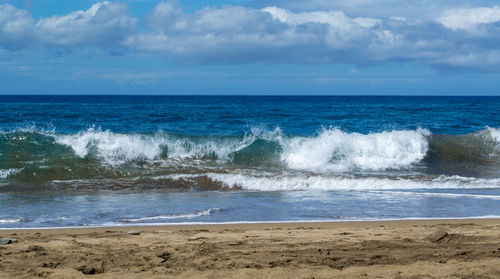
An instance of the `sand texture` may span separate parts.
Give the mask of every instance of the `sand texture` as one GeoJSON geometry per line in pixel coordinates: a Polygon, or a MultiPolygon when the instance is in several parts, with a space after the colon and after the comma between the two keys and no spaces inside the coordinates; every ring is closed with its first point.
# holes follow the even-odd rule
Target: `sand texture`
{"type": "Polygon", "coordinates": [[[500,220],[434,220],[420,221],[271,224],[253,224],[116,228],[0,231],[0,238],[16,238],[18,243],[0,245],[0,278],[218,278],[413,278],[500,278],[500,220]],[[126,233],[132,229],[140,231],[140,235],[131,235],[126,233]]]}

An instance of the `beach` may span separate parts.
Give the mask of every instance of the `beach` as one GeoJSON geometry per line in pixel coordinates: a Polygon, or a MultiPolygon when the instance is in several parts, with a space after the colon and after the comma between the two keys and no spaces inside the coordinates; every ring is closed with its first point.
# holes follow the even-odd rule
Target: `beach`
{"type": "Polygon", "coordinates": [[[263,223],[129,227],[5,230],[0,231],[0,238],[18,239],[17,243],[0,245],[0,278],[81,278],[85,277],[98,278],[496,278],[500,277],[500,219],[443,220],[420,220],[352,222],[263,223]],[[127,234],[132,230],[140,231],[140,235],[127,234]]]}

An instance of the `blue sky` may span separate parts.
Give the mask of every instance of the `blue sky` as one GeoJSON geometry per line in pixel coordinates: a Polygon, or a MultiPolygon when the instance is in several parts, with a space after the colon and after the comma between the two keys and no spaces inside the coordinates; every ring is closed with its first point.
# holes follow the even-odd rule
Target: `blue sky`
{"type": "Polygon", "coordinates": [[[318,0],[301,1],[297,0],[218,0],[206,1],[184,0],[123,0],[119,1],[65,0],[0,0],[0,94],[303,94],[315,94],[488,95],[500,95],[500,1],[430,0],[365,0],[340,1],[318,0]]]}

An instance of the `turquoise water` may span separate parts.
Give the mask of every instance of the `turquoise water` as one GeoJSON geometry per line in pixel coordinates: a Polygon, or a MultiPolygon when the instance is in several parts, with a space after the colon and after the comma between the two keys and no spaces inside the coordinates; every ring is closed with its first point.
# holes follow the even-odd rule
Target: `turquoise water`
{"type": "Polygon", "coordinates": [[[500,216],[500,97],[394,97],[216,96],[0,96],[0,228],[19,227],[51,227],[213,222],[404,219],[409,218],[454,218],[500,216]]]}

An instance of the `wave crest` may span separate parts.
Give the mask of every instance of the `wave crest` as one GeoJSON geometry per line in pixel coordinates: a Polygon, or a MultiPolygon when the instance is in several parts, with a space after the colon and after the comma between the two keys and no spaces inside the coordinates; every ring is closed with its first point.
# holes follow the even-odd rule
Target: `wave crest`
{"type": "Polygon", "coordinates": [[[92,128],[85,131],[81,131],[76,134],[70,135],[55,135],[56,143],[71,147],[76,156],[83,158],[94,152],[96,156],[102,159],[107,163],[111,165],[117,165],[132,159],[156,159],[161,153],[161,146],[163,142],[161,137],[148,137],[143,135],[133,134],[118,134],[107,131],[96,130],[92,128]]]}
{"type": "Polygon", "coordinates": [[[222,211],[222,209],[220,208],[211,208],[209,209],[197,211],[191,213],[177,214],[171,214],[155,216],[137,218],[125,219],[124,222],[129,223],[143,222],[147,221],[162,220],[184,219],[191,219],[214,214],[214,213],[222,211]]]}
{"type": "Polygon", "coordinates": [[[214,170],[220,172],[255,169],[280,172],[284,170],[320,173],[373,172],[399,170],[437,174],[473,176],[491,175],[497,178],[500,161],[500,128],[488,128],[466,135],[433,135],[426,129],[390,131],[366,134],[344,132],[337,128],[324,129],[314,136],[284,135],[279,128],[273,130],[254,128],[245,135],[235,136],[214,135],[200,136],[175,135],[162,132],[151,134],[122,134],[93,128],[67,135],[44,131],[25,130],[0,133],[0,181],[36,183],[47,181],[98,178],[116,178],[136,176],[151,176],[174,173],[200,173],[214,170]]]}
{"type": "Polygon", "coordinates": [[[483,179],[469,178],[457,176],[440,176],[432,179],[423,177],[419,179],[411,178],[354,177],[338,176],[312,175],[307,176],[303,175],[293,176],[278,175],[270,176],[253,176],[241,174],[230,174],[208,173],[206,176],[212,180],[221,182],[228,187],[238,187],[248,191],[293,191],[316,190],[324,191],[339,190],[376,190],[399,189],[445,189],[468,188],[496,188],[500,187],[500,179],[483,179]]]}
{"type": "Polygon", "coordinates": [[[90,129],[71,135],[61,135],[55,136],[57,143],[71,147],[75,154],[81,158],[94,154],[108,164],[113,165],[118,165],[131,160],[151,160],[163,158],[193,159],[208,158],[225,161],[250,162],[261,162],[265,159],[273,156],[280,160],[292,169],[300,169],[345,171],[353,169],[381,170],[391,168],[397,169],[406,167],[424,158],[428,148],[426,137],[431,134],[426,130],[420,129],[413,131],[397,131],[369,134],[347,133],[337,129],[331,129],[325,130],[316,137],[285,137],[279,129],[267,132],[260,129],[254,129],[242,138],[220,137],[205,138],[199,137],[178,137],[162,133],[151,135],[129,134],[118,134],[107,131],[90,129]]]}
{"type": "Polygon", "coordinates": [[[490,135],[491,138],[495,141],[496,141],[498,150],[500,151],[500,128],[495,128],[487,127],[486,130],[490,135]]]}
{"type": "Polygon", "coordinates": [[[319,136],[312,138],[297,138],[291,139],[282,156],[282,160],[286,162],[289,167],[297,169],[305,169],[339,171],[345,171],[354,169],[369,170],[399,169],[407,167],[422,160],[426,155],[428,148],[427,138],[430,134],[429,130],[420,129],[413,131],[397,131],[367,134],[367,135],[356,133],[345,133],[338,129],[329,129],[322,132],[319,136]]]}
{"type": "Polygon", "coordinates": [[[281,131],[277,129],[273,131],[267,131],[256,128],[242,138],[235,138],[219,136],[207,137],[191,137],[170,135],[162,132],[159,132],[153,135],[135,134],[118,134],[107,130],[103,131],[98,129],[91,128],[71,135],[54,135],[57,143],[71,147],[77,157],[83,158],[90,155],[94,155],[110,165],[116,166],[132,160],[151,160],[165,158],[185,159],[188,158],[194,159],[209,158],[217,160],[228,161],[232,159],[234,153],[250,145],[258,139],[277,139],[281,137],[281,131]]]}

